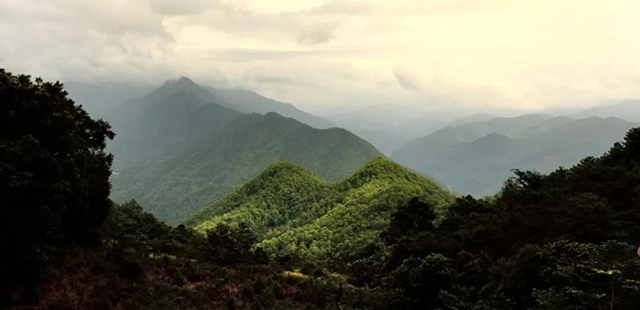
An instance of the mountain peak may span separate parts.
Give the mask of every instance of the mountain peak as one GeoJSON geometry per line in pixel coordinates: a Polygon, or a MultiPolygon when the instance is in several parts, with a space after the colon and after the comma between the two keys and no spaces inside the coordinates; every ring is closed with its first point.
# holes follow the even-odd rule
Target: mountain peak
{"type": "Polygon", "coordinates": [[[265,178],[269,178],[280,175],[292,173],[297,174],[303,174],[314,175],[312,172],[297,164],[282,161],[274,163],[269,166],[261,173],[259,177],[265,178]]]}
{"type": "Polygon", "coordinates": [[[141,98],[145,102],[152,103],[161,101],[175,94],[182,92],[188,93],[192,93],[197,96],[201,99],[208,98],[208,91],[201,87],[190,79],[186,77],[182,76],[177,80],[168,80],[161,86],[152,92],[141,98]]]}
{"type": "Polygon", "coordinates": [[[383,178],[394,178],[398,176],[404,177],[407,174],[412,174],[407,169],[384,157],[376,157],[368,162],[361,168],[348,177],[345,181],[353,186],[357,184],[364,184],[374,179],[383,178]]]}
{"type": "Polygon", "coordinates": [[[184,76],[180,76],[177,80],[166,80],[160,88],[169,86],[174,87],[178,86],[179,87],[199,87],[199,85],[189,78],[184,76]]]}
{"type": "Polygon", "coordinates": [[[182,84],[193,85],[197,85],[194,81],[189,78],[184,76],[180,76],[178,80],[177,79],[177,83],[182,84]]]}

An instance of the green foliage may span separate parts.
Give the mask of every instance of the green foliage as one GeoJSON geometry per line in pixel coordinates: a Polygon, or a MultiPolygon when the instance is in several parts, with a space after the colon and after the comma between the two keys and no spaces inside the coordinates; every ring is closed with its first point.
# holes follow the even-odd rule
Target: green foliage
{"type": "Polygon", "coordinates": [[[217,225],[214,229],[207,231],[207,246],[204,253],[206,259],[220,265],[242,264],[245,263],[256,262],[258,257],[250,250],[256,241],[256,238],[249,228],[248,224],[242,222],[236,226],[232,226],[222,223],[217,225]]]}
{"type": "Polygon", "coordinates": [[[43,267],[57,255],[56,247],[72,242],[91,242],[96,240],[96,228],[105,220],[109,209],[108,197],[110,192],[109,180],[112,157],[104,152],[106,140],[115,137],[108,124],[104,121],[91,119],[85,111],[68,98],[60,83],[43,82],[40,78],[33,81],[29,76],[12,74],[0,69],[0,250],[3,254],[0,266],[0,307],[33,296],[32,286],[44,271],[43,267]]]}
{"type": "Polygon", "coordinates": [[[203,232],[223,223],[245,222],[261,238],[257,247],[278,260],[321,264],[339,270],[364,246],[376,240],[379,234],[389,223],[390,215],[396,207],[416,196],[438,207],[439,212],[453,199],[448,192],[433,182],[417,175],[383,158],[373,160],[348,178],[338,183],[327,183],[303,168],[292,164],[282,163],[274,164],[253,180],[226,197],[216,204],[202,210],[185,222],[203,232]]]}
{"type": "Polygon", "coordinates": [[[631,129],[622,143],[618,143],[601,158],[587,158],[571,169],[559,169],[547,175],[516,170],[516,176],[506,182],[500,195],[493,199],[477,200],[469,196],[460,198],[446,210],[442,220],[434,222],[435,210],[430,204],[414,200],[397,209],[389,226],[381,235],[383,242],[370,245],[349,265],[353,283],[377,290],[396,309],[515,309],[635,309],[640,299],[639,273],[640,259],[635,252],[640,241],[640,197],[637,190],[640,183],[640,129],[631,129]]]}

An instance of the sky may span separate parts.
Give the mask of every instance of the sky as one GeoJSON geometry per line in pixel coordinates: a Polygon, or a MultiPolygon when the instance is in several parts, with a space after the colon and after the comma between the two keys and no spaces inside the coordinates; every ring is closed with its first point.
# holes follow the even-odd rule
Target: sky
{"type": "Polygon", "coordinates": [[[157,85],[168,79],[186,76],[201,84],[220,87],[236,87],[254,90],[270,98],[293,103],[307,110],[320,111],[341,107],[366,106],[376,104],[399,104],[441,108],[456,106],[506,108],[532,110],[583,107],[630,98],[640,98],[640,1],[634,0],[534,0],[475,1],[459,0],[335,1],[305,0],[180,0],[0,0],[0,68],[45,78],[88,83],[123,83],[157,85]]]}

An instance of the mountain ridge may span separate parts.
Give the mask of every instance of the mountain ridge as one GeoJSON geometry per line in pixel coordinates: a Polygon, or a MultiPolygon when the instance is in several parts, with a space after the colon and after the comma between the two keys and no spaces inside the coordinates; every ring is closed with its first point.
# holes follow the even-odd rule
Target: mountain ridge
{"type": "Polygon", "coordinates": [[[399,206],[416,195],[440,210],[453,201],[453,196],[435,182],[409,170],[383,157],[376,157],[342,180],[334,183],[323,181],[306,169],[294,164],[286,163],[273,164],[256,177],[215,203],[192,215],[185,223],[199,231],[203,232],[223,223],[247,223],[251,229],[265,236],[257,245],[274,257],[323,257],[329,261],[352,255],[367,244],[375,240],[383,227],[389,222],[391,213],[399,206]],[[343,236],[350,236],[350,250],[341,247],[343,236]]]}
{"type": "Polygon", "coordinates": [[[292,118],[287,118],[272,112],[265,115],[254,113],[237,116],[220,129],[191,142],[181,149],[159,159],[121,171],[118,175],[113,177],[114,189],[113,200],[124,201],[135,197],[160,219],[175,223],[200,208],[215,201],[238,186],[253,178],[273,162],[286,161],[300,164],[317,173],[327,180],[336,180],[357,169],[369,160],[382,154],[367,142],[345,130],[337,128],[323,129],[315,129],[292,118]]]}

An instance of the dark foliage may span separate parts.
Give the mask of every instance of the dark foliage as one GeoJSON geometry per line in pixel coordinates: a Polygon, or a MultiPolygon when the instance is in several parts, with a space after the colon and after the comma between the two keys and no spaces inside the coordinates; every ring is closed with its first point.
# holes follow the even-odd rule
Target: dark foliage
{"type": "Polygon", "coordinates": [[[640,241],[640,146],[640,129],[632,129],[623,142],[617,144],[601,158],[587,158],[571,169],[558,169],[548,175],[533,172],[515,171],[516,176],[506,182],[500,195],[494,199],[477,200],[469,196],[460,198],[448,209],[442,221],[434,225],[433,207],[415,200],[397,210],[387,230],[381,234],[384,244],[373,245],[351,264],[351,273],[355,284],[368,285],[378,291],[390,301],[385,307],[402,309],[635,309],[640,301],[640,259],[635,252],[640,241]]]}
{"type": "Polygon", "coordinates": [[[40,303],[26,309],[338,309],[342,305],[363,305],[371,303],[372,297],[366,291],[349,286],[343,286],[344,281],[326,276],[308,276],[274,263],[262,264],[256,261],[259,255],[249,250],[253,236],[241,225],[235,227],[219,226],[206,237],[182,226],[172,228],[158,221],[135,202],[113,207],[105,226],[102,245],[93,247],[67,247],[69,255],[52,270],[40,303]]]}
{"type": "Polygon", "coordinates": [[[96,228],[106,219],[109,208],[108,198],[110,190],[109,180],[112,157],[104,152],[106,140],[115,137],[108,124],[104,121],[91,119],[85,111],[68,98],[60,83],[50,83],[24,75],[17,76],[0,69],[0,251],[2,255],[0,266],[0,306],[36,297],[32,286],[37,282],[45,267],[57,255],[56,246],[70,242],[88,243],[96,240],[96,228]]]}

